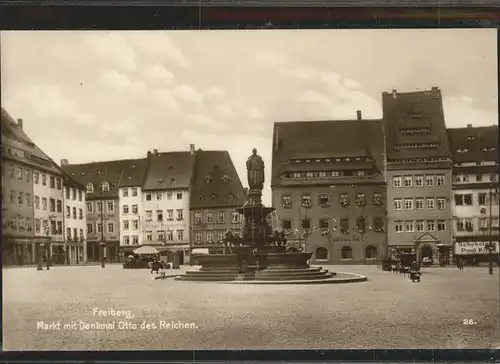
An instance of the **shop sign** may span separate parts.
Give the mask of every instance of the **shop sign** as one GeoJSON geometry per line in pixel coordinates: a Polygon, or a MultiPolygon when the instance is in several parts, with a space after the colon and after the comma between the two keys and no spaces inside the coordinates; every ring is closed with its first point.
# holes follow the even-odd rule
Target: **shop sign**
{"type": "MultiPolygon", "coordinates": [[[[482,255],[489,254],[488,246],[490,242],[455,242],[455,255],[482,255]]],[[[494,246],[493,252],[499,252],[499,242],[493,242],[494,246]]]]}
{"type": "Polygon", "coordinates": [[[343,236],[335,236],[331,237],[331,240],[334,242],[341,242],[339,243],[348,242],[362,242],[362,241],[367,238],[365,236],[357,235],[347,235],[343,236]]]}

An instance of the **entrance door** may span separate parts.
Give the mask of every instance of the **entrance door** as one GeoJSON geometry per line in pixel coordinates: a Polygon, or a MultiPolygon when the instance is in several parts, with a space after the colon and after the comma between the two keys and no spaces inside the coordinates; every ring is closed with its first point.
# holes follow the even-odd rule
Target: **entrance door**
{"type": "Polygon", "coordinates": [[[422,259],[427,258],[431,260],[432,262],[433,258],[433,253],[432,248],[428,245],[423,245],[421,249],[421,257],[422,259]]]}
{"type": "Polygon", "coordinates": [[[179,251],[177,252],[178,260],[179,265],[183,265],[184,263],[184,255],[183,251],[179,251]]]}

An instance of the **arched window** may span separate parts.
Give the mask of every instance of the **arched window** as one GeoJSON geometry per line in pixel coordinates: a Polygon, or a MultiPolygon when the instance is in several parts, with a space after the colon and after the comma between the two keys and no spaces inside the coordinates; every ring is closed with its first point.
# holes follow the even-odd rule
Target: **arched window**
{"type": "Polygon", "coordinates": [[[367,246],[365,250],[365,258],[368,259],[376,259],[377,257],[377,251],[376,247],[372,246],[367,246]]]}
{"type": "Polygon", "coordinates": [[[341,253],[341,259],[352,259],[352,248],[350,247],[345,247],[347,246],[343,247],[342,246],[341,253]]]}
{"type": "Polygon", "coordinates": [[[328,258],[328,251],[326,248],[322,247],[318,247],[315,252],[315,256],[317,260],[327,260],[328,258]]]}
{"type": "Polygon", "coordinates": [[[87,185],[86,190],[87,188],[87,193],[93,193],[94,191],[94,187],[92,183],[90,181],[87,185]]]}
{"type": "Polygon", "coordinates": [[[109,192],[109,184],[106,180],[104,183],[103,181],[102,188],[102,192],[109,192]]]}

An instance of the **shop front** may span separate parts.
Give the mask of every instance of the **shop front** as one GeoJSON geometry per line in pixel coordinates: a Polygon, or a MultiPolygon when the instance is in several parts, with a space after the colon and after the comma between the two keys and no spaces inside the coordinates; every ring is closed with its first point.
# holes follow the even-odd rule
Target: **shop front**
{"type": "Polygon", "coordinates": [[[478,240],[482,237],[477,237],[477,240],[472,237],[466,237],[461,239],[457,238],[454,250],[455,260],[461,260],[464,265],[469,265],[474,266],[483,263],[488,263],[492,260],[495,264],[499,264],[499,241],[492,241],[491,246],[489,241],[485,241],[483,236],[482,240],[478,240]]]}
{"type": "Polygon", "coordinates": [[[36,244],[33,238],[23,238],[2,236],[2,263],[4,266],[15,265],[28,265],[35,264],[36,260],[36,244]]]}
{"type": "Polygon", "coordinates": [[[418,261],[422,262],[423,261],[429,262],[429,264],[438,264],[442,266],[445,265],[452,264],[453,260],[453,245],[444,243],[442,241],[432,234],[427,232],[417,238],[414,242],[414,247],[418,261]]]}

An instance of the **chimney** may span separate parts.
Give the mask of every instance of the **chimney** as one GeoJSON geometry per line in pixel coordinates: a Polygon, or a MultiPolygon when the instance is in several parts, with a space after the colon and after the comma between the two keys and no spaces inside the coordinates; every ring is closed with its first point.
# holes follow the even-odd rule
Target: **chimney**
{"type": "Polygon", "coordinates": [[[18,124],[19,129],[23,130],[23,119],[19,118],[18,120],[17,118],[17,126],[18,124]]]}
{"type": "Polygon", "coordinates": [[[472,128],[472,124],[467,124],[467,128],[472,128]]]}
{"type": "Polygon", "coordinates": [[[147,157],[150,158],[152,153],[150,153],[152,152],[148,150],[147,153],[147,157]]]}
{"type": "Polygon", "coordinates": [[[193,155],[195,154],[195,146],[194,144],[190,144],[190,154],[193,155]]]}
{"type": "Polygon", "coordinates": [[[68,165],[69,163],[68,159],[61,159],[60,163],[61,167],[64,166],[68,165]]]}
{"type": "Polygon", "coordinates": [[[361,110],[357,110],[357,120],[362,120],[362,112],[361,110]]]}
{"type": "Polygon", "coordinates": [[[392,92],[393,99],[396,99],[397,97],[397,90],[395,89],[393,89],[392,92]]]}
{"type": "Polygon", "coordinates": [[[158,154],[158,149],[153,149],[153,153],[156,157],[158,154]]]}
{"type": "Polygon", "coordinates": [[[280,146],[279,143],[279,127],[276,127],[275,139],[274,143],[275,151],[276,152],[278,151],[280,146]]]}
{"type": "Polygon", "coordinates": [[[431,91],[436,93],[439,92],[439,88],[437,87],[433,87],[432,86],[431,91]]]}

